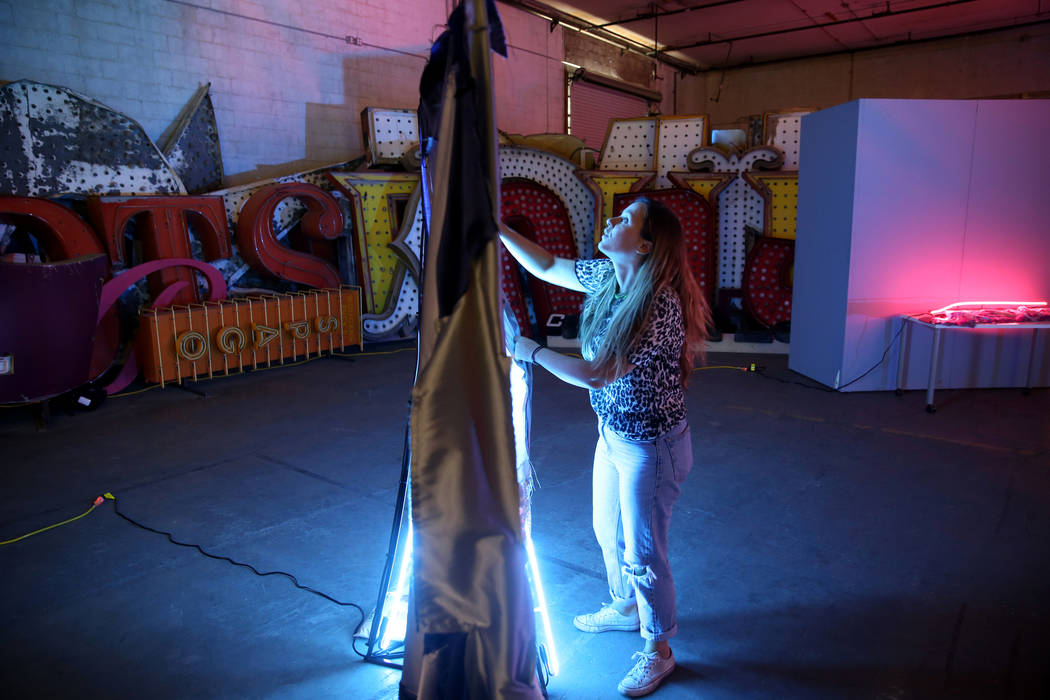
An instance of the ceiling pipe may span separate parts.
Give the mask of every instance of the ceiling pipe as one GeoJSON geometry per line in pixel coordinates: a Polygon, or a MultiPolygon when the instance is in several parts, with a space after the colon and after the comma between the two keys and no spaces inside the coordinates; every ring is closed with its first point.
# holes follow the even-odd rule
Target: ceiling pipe
{"type": "Polygon", "coordinates": [[[897,41],[871,46],[801,55],[755,61],[743,61],[732,64],[712,64],[705,70],[725,70],[733,68],[741,69],[760,66],[862,53],[884,49],[978,36],[999,32],[1003,32],[1050,24],[1050,20],[1042,19],[1011,25],[959,32],[951,34],[915,39],[902,39],[897,41]]]}
{"type": "Polygon", "coordinates": [[[679,51],[688,49],[788,34],[804,31],[809,31],[823,29],[829,27],[868,21],[918,12],[972,3],[978,0],[950,0],[931,5],[901,10],[887,10],[866,16],[815,24],[787,29],[716,39],[710,37],[706,40],[693,43],[667,47],[660,51],[679,51]]]}

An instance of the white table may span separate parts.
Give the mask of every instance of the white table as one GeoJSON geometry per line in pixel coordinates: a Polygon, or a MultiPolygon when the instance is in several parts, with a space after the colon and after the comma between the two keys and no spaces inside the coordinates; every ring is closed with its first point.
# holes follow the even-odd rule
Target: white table
{"type": "Polygon", "coordinates": [[[926,393],[926,412],[935,413],[934,396],[941,336],[944,331],[972,331],[980,329],[1013,330],[1018,329],[1032,331],[1032,336],[1026,373],[1025,394],[1030,389],[1032,380],[1031,375],[1034,362],[1035,350],[1040,330],[1050,328],[1050,322],[1002,323],[977,323],[973,325],[956,325],[928,323],[910,315],[900,315],[903,324],[897,370],[897,388],[895,393],[899,396],[903,393],[906,342],[910,335],[910,329],[912,325],[924,326],[933,329],[933,339],[929,364],[929,372],[926,393]]]}

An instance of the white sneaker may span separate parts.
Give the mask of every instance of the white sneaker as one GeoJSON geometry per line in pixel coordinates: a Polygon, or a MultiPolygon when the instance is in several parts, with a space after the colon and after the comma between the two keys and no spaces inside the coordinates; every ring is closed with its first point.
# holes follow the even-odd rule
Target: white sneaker
{"type": "Polygon", "coordinates": [[[573,625],[583,632],[597,633],[608,631],[636,631],[640,629],[640,622],[636,609],[632,615],[623,615],[608,603],[603,603],[603,607],[598,612],[579,615],[573,618],[573,625]]]}
{"type": "Polygon", "coordinates": [[[625,696],[634,697],[647,695],[655,691],[660,684],[674,669],[676,665],[672,651],[666,659],[661,657],[658,650],[650,653],[636,652],[632,656],[638,660],[633,668],[618,685],[619,692],[625,696]]]}

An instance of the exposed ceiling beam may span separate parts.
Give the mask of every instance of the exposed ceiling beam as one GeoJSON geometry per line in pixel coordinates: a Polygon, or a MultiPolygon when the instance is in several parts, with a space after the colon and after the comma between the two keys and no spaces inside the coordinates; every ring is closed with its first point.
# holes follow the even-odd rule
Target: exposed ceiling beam
{"type": "Polygon", "coordinates": [[[612,26],[622,25],[639,21],[675,15],[727,5],[742,3],[750,0],[718,0],[707,4],[673,10],[653,11],[640,14],[634,17],[601,24],[591,25],[596,28],[604,28],[612,26]]]}
{"type": "Polygon", "coordinates": [[[689,60],[667,55],[671,49],[666,49],[662,52],[654,50],[653,46],[644,44],[598,26],[584,19],[532,0],[500,0],[501,3],[540,17],[550,22],[552,31],[559,24],[624,50],[658,61],[684,73],[695,75],[702,70],[702,65],[689,60]]]}
{"type": "Polygon", "coordinates": [[[972,3],[978,0],[950,0],[929,5],[901,10],[886,10],[868,15],[822,23],[818,23],[787,29],[770,31],[732,37],[714,38],[709,34],[708,40],[679,45],[666,47],[658,52],[675,51],[767,37],[821,29],[829,27],[850,24],[903,15],[918,12],[972,3]]]}

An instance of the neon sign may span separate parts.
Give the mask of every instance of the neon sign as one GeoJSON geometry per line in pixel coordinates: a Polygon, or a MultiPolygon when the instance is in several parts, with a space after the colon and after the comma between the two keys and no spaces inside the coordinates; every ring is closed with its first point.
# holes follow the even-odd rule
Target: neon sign
{"type": "Polygon", "coordinates": [[[360,290],[354,286],[290,294],[279,294],[153,309],[143,312],[137,348],[146,381],[162,384],[205,378],[267,366],[301,356],[316,356],[352,345],[361,346],[360,313],[360,290]]]}

